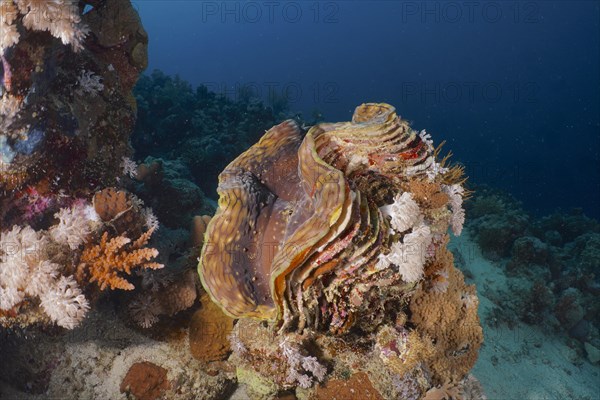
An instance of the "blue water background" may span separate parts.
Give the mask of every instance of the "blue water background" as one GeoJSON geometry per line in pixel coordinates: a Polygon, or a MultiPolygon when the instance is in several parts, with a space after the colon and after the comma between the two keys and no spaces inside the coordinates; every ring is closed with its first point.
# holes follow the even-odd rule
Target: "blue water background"
{"type": "Polygon", "coordinates": [[[490,184],[507,190],[523,201],[531,213],[544,214],[560,208],[582,207],[587,214],[600,218],[600,126],[599,3],[595,1],[472,2],[350,1],[255,2],[169,1],[138,1],[134,1],[150,38],[150,71],[156,68],[235,98],[240,86],[250,84],[264,99],[273,94],[287,97],[291,110],[300,110],[308,119],[317,109],[329,121],[349,120],[354,107],[363,102],[389,102],[418,129],[427,129],[437,143],[446,139],[455,159],[464,163],[473,182],[490,184]]]}

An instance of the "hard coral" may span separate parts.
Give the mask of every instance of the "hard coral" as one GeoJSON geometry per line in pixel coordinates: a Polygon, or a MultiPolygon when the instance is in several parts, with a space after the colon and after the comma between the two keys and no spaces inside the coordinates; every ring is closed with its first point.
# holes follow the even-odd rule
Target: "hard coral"
{"type": "Polygon", "coordinates": [[[383,400],[383,398],[373,386],[367,374],[361,372],[353,375],[347,380],[330,380],[323,385],[318,387],[316,393],[315,400],[346,399],[377,400],[383,400]]]}
{"type": "Polygon", "coordinates": [[[100,290],[104,290],[108,287],[112,289],[132,290],[136,287],[118,274],[123,273],[130,274],[132,268],[136,267],[154,269],[164,268],[163,264],[148,262],[159,254],[157,249],[144,247],[147,243],[154,230],[150,229],[132,243],[128,237],[122,235],[109,239],[108,232],[103,233],[99,244],[86,247],[82,253],[78,270],[78,277],[81,281],[86,273],[90,274],[89,282],[97,282],[100,290]]]}

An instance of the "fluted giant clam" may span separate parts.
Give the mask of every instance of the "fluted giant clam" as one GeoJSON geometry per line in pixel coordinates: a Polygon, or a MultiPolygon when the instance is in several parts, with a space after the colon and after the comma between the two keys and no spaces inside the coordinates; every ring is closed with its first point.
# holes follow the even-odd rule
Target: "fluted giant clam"
{"type": "Polygon", "coordinates": [[[386,298],[398,299],[408,294],[426,273],[427,260],[432,258],[447,232],[453,213],[445,188],[458,187],[460,174],[436,161],[436,153],[428,134],[414,130],[387,104],[367,103],[356,108],[351,122],[323,123],[312,127],[305,135],[292,119],[271,128],[258,142],[228,165],[219,177],[219,208],[207,228],[199,266],[200,279],[212,299],[229,315],[237,318],[248,317],[281,322],[284,329],[327,329],[335,333],[345,332],[364,316],[371,320],[385,311],[386,298]],[[431,192],[442,194],[432,209],[426,194],[412,192],[411,188],[424,186],[431,192]]]}

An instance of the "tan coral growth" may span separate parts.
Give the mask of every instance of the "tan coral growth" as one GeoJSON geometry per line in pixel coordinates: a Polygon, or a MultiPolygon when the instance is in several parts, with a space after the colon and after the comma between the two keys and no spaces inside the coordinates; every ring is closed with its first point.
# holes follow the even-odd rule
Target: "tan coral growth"
{"type": "Polygon", "coordinates": [[[96,212],[104,222],[113,220],[131,208],[131,205],[128,199],[127,193],[124,191],[119,191],[114,188],[106,188],[97,192],[96,192],[93,198],[93,204],[96,212]]]}
{"type": "Polygon", "coordinates": [[[133,267],[156,269],[163,268],[163,264],[148,262],[159,254],[157,249],[144,247],[155,229],[150,229],[131,244],[131,239],[120,235],[109,240],[107,231],[103,234],[99,244],[86,247],[82,254],[78,268],[78,277],[81,281],[88,272],[90,276],[89,282],[97,282],[101,290],[105,290],[108,286],[112,289],[134,290],[135,286],[119,275],[121,273],[130,274],[133,267]]]}
{"type": "Polygon", "coordinates": [[[330,380],[322,386],[317,387],[315,398],[317,400],[342,399],[380,400],[384,399],[373,386],[367,374],[363,372],[360,372],[353,375],[347,380],[330,380]]]}
{"type": "Polygon", "coordinates": [[[157,365],[147,361],[134,363],[128,371],[120,386],[120,391],[128,395],[133,395],[136,399],[143,400],[154,400],[162,397],[171,385],[167,377],[168,370],[157,365]]]}
{"type": "Polygon", "coordinates": [[[483,335],[477,312],[478,301],[474,286],[465,284],[462,273],[451,265],[452,257],[447,254],[443,257],[448,261],[448,286],[445,292],[431,290],[428,285],[424,285],[415,293],[410,302],[411,322],[419,332],[433,339],[435,344],[434,354],[429,363],[435,383],[440,384],[446,380],[459,381],[466,375],[476,362],[479,349],[483,341],[483,335]]]}
{"type": "Polygon", "coordinates": [[[445,206],[449,200],[448,195],[442,192],[441,187],[439,183],[428,182],[427,180],[415,178],[406,182],[404,189],[412,194],[413,197],[423,209],[436,209],[445,206]]]}
{"type": "Polygon", "coordinates": [[[224,314],[220,308],[205,294],[201,299],[202,307],[195,313],[190,322],[189,337],[189,344],[192,355],[197,359],[205,361],[216,361],[224,359],[231,350],[228,336],[231,332],[233,328],[233,319],[224,314]]]}
{"type": "Polygon", "coordinates": [[[377,333],[376,344],[376,348],[382,361],[401,377],[418,367],[420,363],[429,360],[434,352],[433,345],[428,337],[423,337],[416,331],[409,331],[402,329],[399,330],[389,326],[385,326],[377,333]]]}

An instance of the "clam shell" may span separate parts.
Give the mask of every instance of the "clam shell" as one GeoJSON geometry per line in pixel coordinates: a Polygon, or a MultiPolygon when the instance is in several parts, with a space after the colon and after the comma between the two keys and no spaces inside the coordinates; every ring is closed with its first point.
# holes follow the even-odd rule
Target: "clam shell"
{"type": "Polygon", "coordinates": [[[357,107],[351,122],[319,124],[311,128],[304,137],[296,123],[290,120],[272,128],[253,146],[226,167],[219,177],[219,208],[207,227],[206,240],[200,259],[199,270],[202,282],[212,299],[231,317],[249,317],[277,321],[285,328],[325,328],[337,333],[345,331],[355,322],[365,292],[381,286],[402,284],[399,274],[391,269],[380,271],[376,266],[379,257],[397,237],[392,237],[389,222],[378,208],[390,202],[390,197],[399,192],[402,182],[410,178],[424,177],[435,161],[433,148],[404,121],[400,119],[391,105],[369,103],[357,107]]]}

